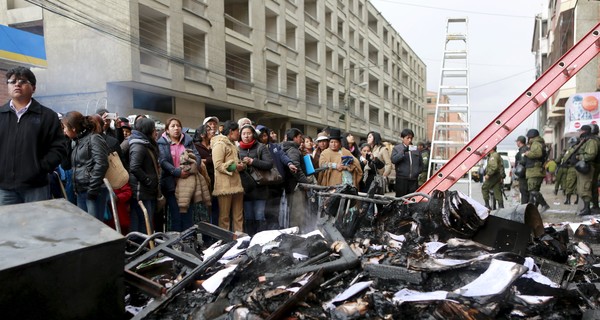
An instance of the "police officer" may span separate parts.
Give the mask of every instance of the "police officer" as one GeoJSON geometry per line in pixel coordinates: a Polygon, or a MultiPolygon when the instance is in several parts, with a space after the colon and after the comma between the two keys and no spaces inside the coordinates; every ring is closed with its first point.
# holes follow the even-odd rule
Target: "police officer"
{"type": "Polygon", "coordinates": [[[536,129],[529,129],[527,134],[529,150],[524,153],[525,159],[526,175],[528,190],[530,194],[529,201],[531,203],[542,206],[540,213],[546,212],[545,211],[550,208],[540,191],[541,185],[545,174],[543,165],[547,157],[547,154],[545,146],[545,142],[542,137],[539,136],[539,131],[536,129]]]}
{"type": "Polygon", "coordinates": [[[417,145],[418,150],[422,153],[421,154],[423,161],[423,169],[421,173],[419,174],[418,179],[418,185],[420,186],[426,182],[428,177],[427,176],[429,164],[430,151],[429,150],[427,143],[423,142],[419,142],[417,145]]]}
{"type": "Polygon", "coordinates": [[[502,173],[504,173],[503,163],[501,158],[497,151],[497,147],[493,147],[488,155],[488,159],[487,164],[485,171],[485,179],[481,189],[486,208],[491,209],[489,202],[490,198],[489,192],[492,188],[494,193],[495,198],[498,203],[498,209],[504,208],[503,202],[502,191],[503,182],[502,173]]]}
{"type": "MultiPolygon", "coordinates": [[[[599,200],[598,191],[598,180],[600,173],[600,150],[599,151],[595,159],[592,163],[593,172],[592,179],[592,185],[591,189],[592,193],[591,206],[591,214],[600,214],[599,200]]],[[[591,131],[592,137],[596,140],[597,144],[600,148],[600,137],[598,136],[599,130],[599,126],[596,124],[591,124],[591,131]]]]}
{"type": "Polygon", "coordinates": [[[576,163],[577,175],[577,192],[582,199],[584,204],[583,209],[577,213],[580,215],[591,215],[590,206],[592,195],[593,165],[592,165],[596,158],[598,151],[598,141],[592,137],[591,126],[587,125],[583,125],[580,130],[580,139],[582,144],[577,153],[576,160],[583,160],[590,168],[586,171],[577,169],[579,167],[576,163]]]}
{"type": "Polygon", "coordinates": [[[554,191],[554,195],[558,195],[558,190],[561,189],[563,190],[563,194],[565,194],[565,181],[567,169],[562,163],[566,152],[568,148],[565,148],[561,153],[557,159],[556,162],[557,163],[556,178],[554,191]]]}
{"type": "MultiPolygon", "coordinates": [[[[576,153],[578,149],[579,145],[579,138],[575,137],[571,137],[568,142],[568,148],[564,154],[561,159],[560,166],[566,170],[563,186],[565,191],[566,197],[564,204],[571,204],[571,195],[576,192],[577,172],[575,169],[576,157],[576,153]]],[[[580,195],[576,194],[576,199],[573,204],[578,205],[579,196],[580,195]]]]}
{"type": "Polygon", "coordinates": [[[525,159],[523,155],[528,149],[525,136],[519,136],[516,141],[518,151],[515,157],[515,166],[516,164],[515,173],[516,177],[517,175],[519,185],[519,189],[521,197],[521,204],[526,204],[529,200],[529,193],[527,185],[527,180],[525,176],[525,159]]]}

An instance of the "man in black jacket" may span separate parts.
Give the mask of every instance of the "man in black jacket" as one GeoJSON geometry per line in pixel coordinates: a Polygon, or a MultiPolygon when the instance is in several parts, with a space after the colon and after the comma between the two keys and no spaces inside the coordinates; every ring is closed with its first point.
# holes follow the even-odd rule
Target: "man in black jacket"
{"type": "Polygon", "coordinates": [[[8,92],[11,100],[0,108],[0,167],[4,171],[0,176],[0,205],[23,203],[50,199],[50,191],[48,183],[48,174],[54,170],[66,156],[66,142],[57,113],[37,102],[32,96],[36,88],[36,78],[32,71],[24,67],[16,67],[6,73],[8,92]]]}

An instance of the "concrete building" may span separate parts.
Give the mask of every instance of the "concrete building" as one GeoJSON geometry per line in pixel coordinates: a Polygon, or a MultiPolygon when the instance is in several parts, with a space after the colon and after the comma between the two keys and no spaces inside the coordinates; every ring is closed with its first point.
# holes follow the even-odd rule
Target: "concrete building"
{"type": "MultiPolygon", "coordinates": [[[[600,1],[549,0],[545,2],[547,9],[538,15],[534,27],[534,32],[532,44],[532,51],[536,56],[537,77],[541,76],[547,69],[555,63],[600,20],[600,1]]],[[[539,110],[539,122],[538,127],[543,134],[545,141],[553,147],[553,157],[556,157],[567,144],[569,134],[565,134],[565,104],[569,97],[577,93],[600,91],[599,57],[596,57],[590,62],[542,105],[539,110]]],[[[575,136],[578,133],[570,133],[575,136]]]]}
{"type": "Polygon", "coordinates": [[[270,0],[262,1],[240,0],[209,1],[205,0],[57,1],[0,0],[0,23],[44,35],[48,68],[34,70],[38,78],[36,98],[58,112],[77,110],[90,114],[102,106],[121,115],[150,114],[163,121],[173,114],[182,119],[184,125],[195,128],[206,115],[217,115],[222,121],[246,116],[256,122],[276,129],[280,135],[288,128],[297,127],[314,136],[324,126],[339,127],[363,138],[370,129],[380,132],[385,139],[397,142],[402,129],[411,128],[417,136],[424,136],[425,75],[427,67],[369,1],[363,0],[270,0]]]}

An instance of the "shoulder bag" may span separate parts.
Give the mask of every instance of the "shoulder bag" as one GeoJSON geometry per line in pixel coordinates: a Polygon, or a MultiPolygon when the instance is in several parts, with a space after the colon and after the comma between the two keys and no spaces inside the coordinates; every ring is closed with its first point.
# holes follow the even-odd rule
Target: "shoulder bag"
{"type": "Polygon", "coordinates": [[[108,163],[109,165],[105,175],[113,189],[119,189],[125,185],[129,180],[129,175],[126,169],[125,169],[117,152],[116,151],[109,153],[108,158],[108,163]]]}

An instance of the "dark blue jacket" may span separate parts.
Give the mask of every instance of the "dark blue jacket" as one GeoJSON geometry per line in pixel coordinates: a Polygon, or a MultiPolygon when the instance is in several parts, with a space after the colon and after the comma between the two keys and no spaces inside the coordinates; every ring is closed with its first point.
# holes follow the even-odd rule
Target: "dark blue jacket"
{"type": "MultiPolygon", "coordinates": [[[[174,192],[176,187],[176,182],[175,178],[181,177],[181,169],[175,167],[171,156],[170,147],[171,144],[167,137],[162,136],[158,139],[159,155],[159,163],[162,170],[160,180],[161,189],[163,193],[174,192]]],[[[201,164],[201,157],[198,152],[193,143],[193,139],[188,134],[182,133],[184,135],[183,142],[185,149],[191,149],[196,157],[197,164],[201,164]]]]}
{"type": "Polygon", "coordinates": [[[401,143],[393,147],[391,158],[392,163],[395,165],[396,175],[396,179],[418,180],[418,175],[422,172],[424,166],[423,161],[421,154],[418,150],[410,151],[408,147],[401,143]]]}
{"type": "Polygon", "coordinates": [[[33,98],[29,109],[18,122],[15,112],[10,108],[8,102],[0,108],[0,167],[3,171],[0,175],[0,188],[6,189],[42,187],[48,184],[47,174],[53,171],[67,156],[66,146],[67,140],[61,128],[57,113],[48,108],[41,105],[33,98]]]}

